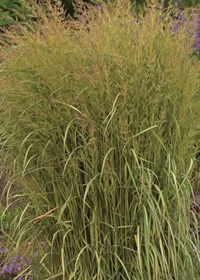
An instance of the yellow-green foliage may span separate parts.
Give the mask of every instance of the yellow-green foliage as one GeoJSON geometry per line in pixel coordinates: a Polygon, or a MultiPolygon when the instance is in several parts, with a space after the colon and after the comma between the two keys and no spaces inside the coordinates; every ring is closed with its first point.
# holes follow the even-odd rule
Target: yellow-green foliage
{"type": "Polygon", "coordinates": [[[199,279],[199,258],[192,259],[191,237],[189,231],[189,223],[186,217],[189,210],[190,185],[186,175],[182,176],[196,152],[195,147],[200,117],[198,89],[199,85],[200,63],[195,58],[191,58],[192,39],[188,30],[188,23],[180,27],[179,32],[173,34],[173,22],[168,11],[163,12],[162,7],[157,5],[150,5],[145,15],[137,16],[131,13],[128,1],[117,1],[117,5],[104,5],[98,10],[93,7],[83,13],[79,21],[64,21],[64,16],[52,8],[47,18],[44,13],[36,31],[22,30],[25,36],[9,35],[15,43],[12,47],[7,47],[1,49],[1,97],[0,118],[2,122],[2,162],[6,169],[11,170],[22,183],[36,215],[41,215],[54,208],[59,207],[50,216],[46,215],[30,230],[41,239],[46,239],[51,248],[46,265],[47,275],[64,279],[106,279],[153,279],[157,280],[172,279],[199,279]]]}
{"type": "Polygon", "coordinates": [[[126,7],[120,7],[115,11],[105,11],[82,15],[82,22],[72,22],[64,23],[54,14],[49,19],[45,18],[44,23],[36,33],[26,33],[25,39],[19,38],[19,45],[6,51],[6,69],[3,73],[3,84],[11,86],[9,90],[5,89],[7,101],[12,103],[12,112],[10,116],[15,118],[26,109],[20,122],[20,128],[24,125],[31,125],[28,130],[24,129],[19,138],[23,139],[33,128],[41,128],[40,124],[41,120],[44,128],[50,124],[43,119],[52,119],[52,125],[62,124],[60,118],[64,117],[63,129],[70,120],[78,115],[78,110],[80,111],[79,122],[85,129],[87,137],[92,138],[99,137],[98,133],[109,137],[117,134],[121,139],[115,137],[111,146],[128,141],[126,147],[134,147],[136,154],[156,164],[156,168],[162,167],[159,159],[164,157],[161,152],[166,148],[178,160],[188,160],[188,147],[194,144],[191,140],[197,127],[198,117],[195,112],[198,102],[195,98],[198,89],[199,63],[189,58],[192,44],[187,38],[183,31],[172,35],[173,24],[172,20],[166,16],[164,21],[160,21],[161,12],[150,10],[145,17],[136,20],[126,7]],[[86,127],[92,127],[93,135],[87,131],[86,127]],[[84,24],[86,16],[89,22],[86,26],[84,24]],[[150,131],[135,136],[147,129],[150,131]],[[29,105],[33,107],[28,110],[29,105]],[[13,111],[14,106],[18,108],[13,111]]]}

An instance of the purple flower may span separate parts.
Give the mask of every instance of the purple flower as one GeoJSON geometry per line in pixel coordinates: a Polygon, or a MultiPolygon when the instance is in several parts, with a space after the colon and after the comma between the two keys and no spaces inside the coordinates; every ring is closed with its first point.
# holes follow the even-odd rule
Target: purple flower
{"type": "Polygon", "coordinates": [[[9,273],[10,270],[8,265],[7,264],[4,268],[4,272],[9,273]]]}
{"type": "Polygon", "coordinates": [[[179,23],[177,23],[174,27],[174,32],[177,32],[179,29],[179,23]]]}
{"type": "Polygon", "coordinates": [[[178,9],[177,13],[177,17],[175,18],[174,19],[175,24],[174,26],[173,33],[174,33],[178,32],[181,22],[184,22],[188,19],[185,16],[184,12],[184,8],[181,4],[181,6],[179,5],[183,2],[181,0],[179,1],[174,3],[174,4],[178,9]]]}
{"type": "Polygon", "coordinates": [[[200,15],[196,12],[198,11],[194,10],[193,15],[192,13],[194,20],[194,36],[195,34],[194,39],[195,37],[194,50],[197,55],[198,55],[200,51],[200,15]]]}
{"type": "Polygon", "coordinates": [[[13,272],[14,275],[18,275],[16,274],[18,273],[16,268],[14,268],[12,272],[13,272]]]}
{"type": "MultiPolygon", "coordinates": [[[[11,259],[10,257],[5,258],[5,262],[7,262],[0,265],[0,279],[10,279],[17,275],[24,270],[24,268],[28,267],[30,262],[31,262],[30,258],[25,259],[24,257],[19,257],[19,255],[17,252],[17,256],[11,259]]],[[[15,279],[21,280],[19,279],[23,280],[26,275],[27,278],[25,279],[29,279],[31,280],[32,278],[25,274],[22,274],[24,275],[15,279]]],[[[8,248],[4,251],[4,250],[1,251],[6,253],[4,254],[8,254],[9,250],[8,248]]],[[[35,256],[39,255],[38,254],[36,251],[35,256]]],[[[34,275],[35,279],[37,275],[34,275]]]]}
{"type": "Polygon", "coordinates": [[[38,252],[35,252],[34,256],[37,257],[38,257],[38,252]]]}

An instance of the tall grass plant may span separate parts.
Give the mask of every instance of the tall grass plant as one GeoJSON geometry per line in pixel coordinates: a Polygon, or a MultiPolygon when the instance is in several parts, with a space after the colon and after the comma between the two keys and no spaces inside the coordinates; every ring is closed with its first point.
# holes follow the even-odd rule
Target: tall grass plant
{"type": "Polygon", "coordinates": [[[198,246],[198,229],[195,217],[190,210],[190,199],[192,195],[192,188],[190,180],[199,143],[197,137],[200,116],[199,103],[199,84],[200,64],[198,60],[190,55],[193,42],[188,31],[188,24],[182,23],[177,34],[173,33],[173,21],[168,10],[164,13],[161,5],[152,3],[144,14],[137,15],[131,12],[130,2],[118,1],[114,5],[102,4],[100,9],[89,6],[87,10],[81,12],[80,21],[69,20],[65,22],[63,11],[50,7],[48,17],[44,13],[36,31],[23,29],[20,36],[13,32],[6,35],[15,43],[13,47],[2,48],[0,54],[2,62],[0,70],[1,96],[0,118],[1,122],[1,163],[12,176],[6,190],[8,198],[19,197],[25,200],[27,205],[18,222],[18,235],[15,226],[11,226],[10,235],[11,242],[19,245],[24,240],[45,242],[47,250],[41,260],[44,270],[42,279],[107,280],[136,279],[169,280],[196,279],[200,277],[198,246]],[[12,183],[18,181],[24,193],[18,194],[12,183]],[[193,230],[194,234],[190,232],[191,220],[194,220],[193,230]]]}

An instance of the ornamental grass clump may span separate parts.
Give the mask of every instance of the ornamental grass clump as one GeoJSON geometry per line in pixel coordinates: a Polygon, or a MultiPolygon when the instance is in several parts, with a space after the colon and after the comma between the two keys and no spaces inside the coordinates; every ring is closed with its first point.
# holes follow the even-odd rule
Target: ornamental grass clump
{"type": "Polygon", "coordinates": [[[22,191],[18,194],[13,184],[9,184],[6,198],[20,197],[25,199],[30,210],[29,219],[22,214],[17,230],[20,241],[26,236],[26,242],[44,242],[48,248],[41,262],[45,271],[43,275],[44,279],[69,279],[73,280],[112,279],[119,280],[123,279],[174,280],[190,279],[197,280],[200,276],[200,261],[198,243],[198,228],[195,216],[190,210],[190,199],[192,195],[192,187],[190,179],[195,164],[194,160],[199,144],[196,136],[199,129],[200,112],[198,91],[199,86],[200,63],[195,56],[191,58],[192,39],[183,22],[175,36],[173,31],[174,23],[169,10],[163,11],[162,5],[150,4],[144,15],[131,13],[128,1],[117,1],[116,5],[101,4],[101,9],[90,6],[85,10],[79,7],[83,21],[65,20],[63,12],[50,6],[48,16],[44,15],[35,31],[23,29],[18,37],[14,32],[7,34],[15,46],[2,48],[0,54],[2,62],[0,71],[1,95],[0,117],[1,123],[1,163],[11,176],[10,182],[17,182],[22,191]]]}

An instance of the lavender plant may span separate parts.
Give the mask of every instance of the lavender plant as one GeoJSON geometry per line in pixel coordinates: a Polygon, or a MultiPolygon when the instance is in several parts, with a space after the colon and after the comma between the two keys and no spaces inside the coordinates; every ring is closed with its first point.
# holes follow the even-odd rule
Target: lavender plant
{"type": "Polygon", "coordinates": [[[195,38],[194,51],[197,56],[200,57],[200,14],[198,10],[194,10],[193,12],[194,24],[194,36],[195,38]]]}
{"type": "Polygon", "coordinates": [[[15,257],[11,258],[8,253],[9,253],[9,249],[7,248],[5,249],[0,249],[0,255],[1,253],[0,260],[0,279],[10,280],[15,278],[17,280],[21,280],[26,279],[30,280],[33,279],[37,279],[32,276],[27,275],[27,269],[30,265],[30,259],[28,258],[20,257],[20,255],[18,253],[15,257]]]}
{"type": "MultiPolygon", "coordinates": [[[[193,22],[193,26],[191,32],[191,33],[194,37],[193,54],[194,54],[199,57],[200,57],[200,14],[198,9],[194,9],[191,14],[193,22]]],[[[179,30],[180,26],[182,23],[187,21],[187,17],[185,12],[184,9],[184,5],[182,0],[178,0],[180,1],[174,3],[175,7],[179,10],[177,10],[177,15],[174,19],[174,24],[175,22],[174,29],[174,33],[175,33],[179,30]]]]}
{"type": "Polygon", "coordinates": [[[176,14],[174,18],[174,24],[175,22],[174,29],[174,33],[175,33],[179,30],[180,26],[181,23],[185,21],[186,21],[187,18],[186,17],[184,11],[184,6],[182,0],[178,0],[180,1],[174,3],[175,8],[177,9],[176,14]]]}

